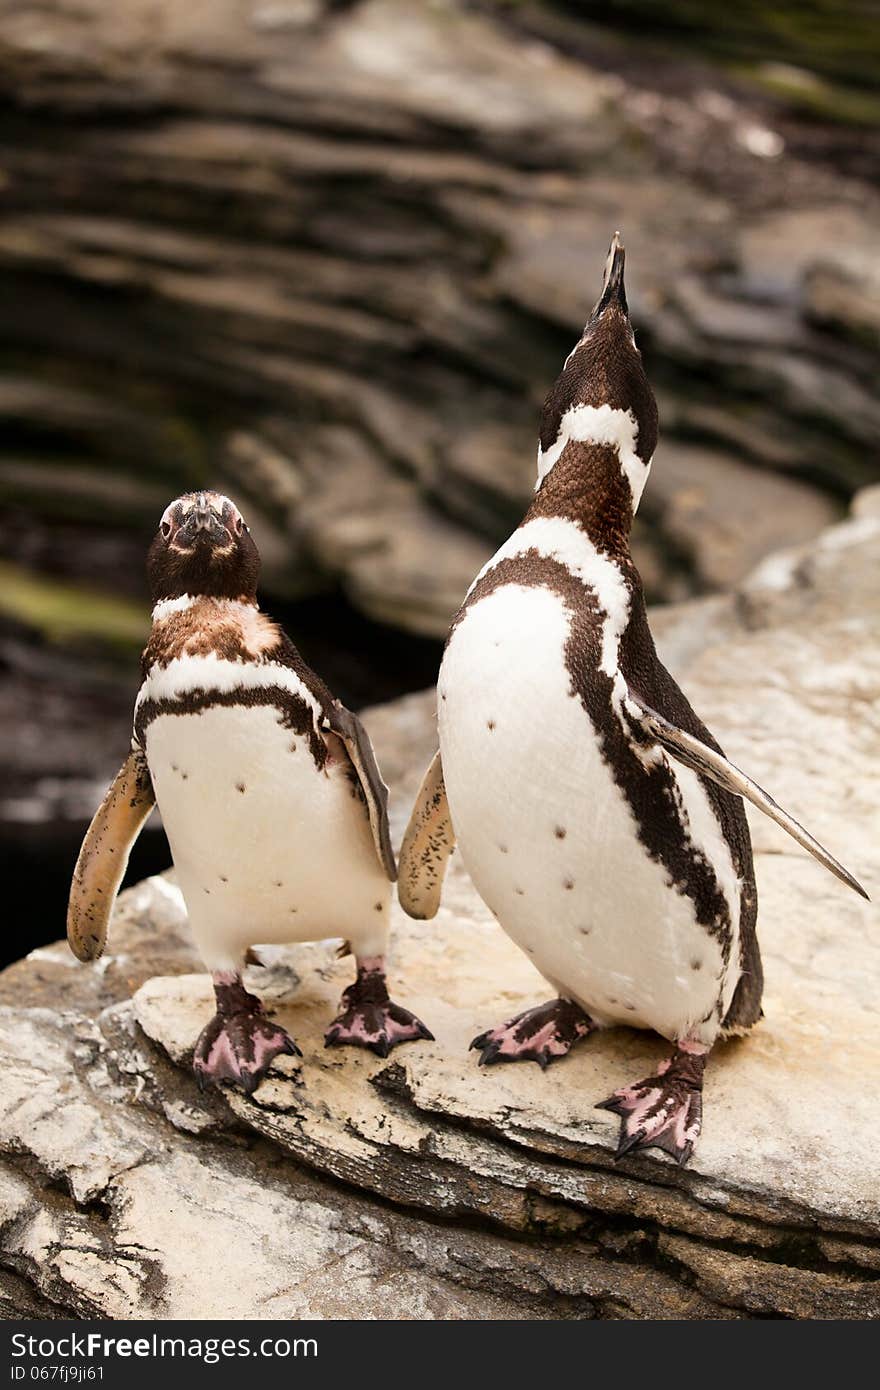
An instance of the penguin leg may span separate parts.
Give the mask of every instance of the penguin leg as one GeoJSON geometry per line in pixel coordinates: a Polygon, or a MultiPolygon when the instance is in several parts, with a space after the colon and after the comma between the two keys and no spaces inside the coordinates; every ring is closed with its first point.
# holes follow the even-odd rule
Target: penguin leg
{"type": "Polygon", "coordinates": [[[199,1085],[203,1089],[210,1082],[217,1084],[227,1081],[240,1086],[250,1095],[265,1075],[273,1059],[281,1054],[301,1056],[301,1052],[285,1030],[269,1020],[259,999],[244,988],[240,972],[227,970],[214,972],[213,981],[217,1010],[213,1018],[202,1031],[196,1043],[193,1065],[199,1085]]]}
{"type": "Polygon", "coordinates": [[[563,998],[558,998],[547,1003],[524,1012],[504,1024],[484,1032],[471,1042],[470,1048],[480,1051],[479,1065],[488,1065],[502,1062],[535,1061],[544,1070],[550,1063],[565,1056],[577,1042],[586,1037],[595,1029],[596,1025],[586,1012],[573,1002],[563,998]]]}
{"type": "Polygon", "coordinates": [[[656,1074],[634,1085],[620,1089],[595,1108],[610,1110],[622,1118],[616,1160],[633,1149],[654,1147],[666,1151],[683,1167],[689,1160],[701,1130],[703,1074],[709,1049],[705,1045],[681,1039],[671,1057],[658,1066],[656,1074]]]}
{"type": "Polygon", "coordinates": [[[391,1000],[387,988],[384,955],[356,957],[357,973],[355,982],[344,991],[338,1016],[325,1033],[325,1046],[353,1045],[366,1048],[385,1058],[394,1046],[404,1042],[419,1040],[433,1040],[433,1035],[417,1017],[391,1000]]]}

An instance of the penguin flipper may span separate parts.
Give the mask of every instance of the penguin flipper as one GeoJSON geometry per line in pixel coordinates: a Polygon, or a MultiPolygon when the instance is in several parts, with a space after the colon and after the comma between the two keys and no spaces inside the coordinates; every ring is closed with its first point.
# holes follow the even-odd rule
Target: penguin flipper
{"type": "Polygon", "coordinates": [[[439,749],[426,772],[417,795],[400,851],[400,876],[398,892],[400,903],[409,916],[421,920],[434,918],[439,908],[446,865],[455,845],[455,838],[445,788],[439,749]]]}
{"type": "Polygon", "coordinates": [[[746,799],[777,823],[828,870],[867,901],[868,895],[859,883],[841,864],[765,791],[717,750],[671,723],[636,696],[630,690],[624,704],[626,710],[666,751],[697,773],[707,777],[727,791],[746,799]]]}
{"type": "Polygon", "coordinates": [[[126,869],[131,848],[155,803],[155,795],[143,750],[134,746],[110,786],[86,833],[73,874],[67,912],[67,939],[73,954],[81,961],[97,960],[103,952],[113,905],[126,869]]]}
{"type": "Polygon", "coordinates": [[[381,776],[369,736],[364,726],[357,716],[348,710],[338,701],[333,701],[325,713],[328,726],[342,741],[365,797],[371,828],[378,859],[391,883],[397,879],[397,869],[390,834],[388,814],[388,789],[381,776]]]}

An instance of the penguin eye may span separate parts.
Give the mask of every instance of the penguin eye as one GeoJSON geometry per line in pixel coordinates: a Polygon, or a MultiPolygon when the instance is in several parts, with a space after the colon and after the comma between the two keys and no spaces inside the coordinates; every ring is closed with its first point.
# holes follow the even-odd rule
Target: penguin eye
{"type": "Polygon", "coordinates": [[[172,528],[171,521],[163,520],[160,526],[161,533],[164,539],[167,540],[171,537],[172,528]]]}
{"type": "Polygon", "coordinates": [[[241,536],[246,529],[243,519],[240,514],[236,513],[233,520],[233,527],[236,535],[241,536]]]}

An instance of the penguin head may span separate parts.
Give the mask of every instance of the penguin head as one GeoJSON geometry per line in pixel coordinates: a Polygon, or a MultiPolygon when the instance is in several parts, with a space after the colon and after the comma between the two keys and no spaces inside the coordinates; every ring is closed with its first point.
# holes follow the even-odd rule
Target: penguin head
{"type": "Polygon", "coordinates": [[[254,601],[260,568],[259,554],[239,510],[229,498],[217,492],[203,491],[187,494],[175,500],[166,508],[148,553],[147,572],[153,602],[187,595],[220,597],[254,601]]]}
{"type": "Polygon", "coordinates": [[[633,514],[639,502],[657,440],[658,420],[656,403],[643,367],[629,317],[624,278],[625,252],[618,233],[614,234],[606,263],[602,290],[581,336],[545,401],[541,419],[537,491],[567,448],[580,445],[606,451],[609,469],[626,478],[633,514]]]}

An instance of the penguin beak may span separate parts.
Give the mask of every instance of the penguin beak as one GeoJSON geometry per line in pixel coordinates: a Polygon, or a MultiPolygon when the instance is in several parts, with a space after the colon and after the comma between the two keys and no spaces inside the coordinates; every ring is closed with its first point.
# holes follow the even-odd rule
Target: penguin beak
{"type": "Polygon", "coordinates": [[[593,309],[589,322],[593,323],[613,306],[617,307],[628,320],[628,308],[624,281],[625,249],[621,242],[619,232],[615,232],[611,242],[605,268],[602,292],[593,309]]]}
{"type": "Polygon", "coordinates": [[[196,530],[202,529],[210,530],[212,524],[212,520],[216,514],[210,506],[205,495],[201,494],[196,503],[193,509],[192,515],[196,530]]]}
{"type": "Polygon", "coordinates": [[[228,543],[231,539],[229,531],[223,520],[222,512],[213,505],[208,495],[203,493],[198,495],[197,499],[185,516],[179,529],[178,536],[185,544],[190,545],[200,541],[206,541],[213,545],[228,543]]]}

